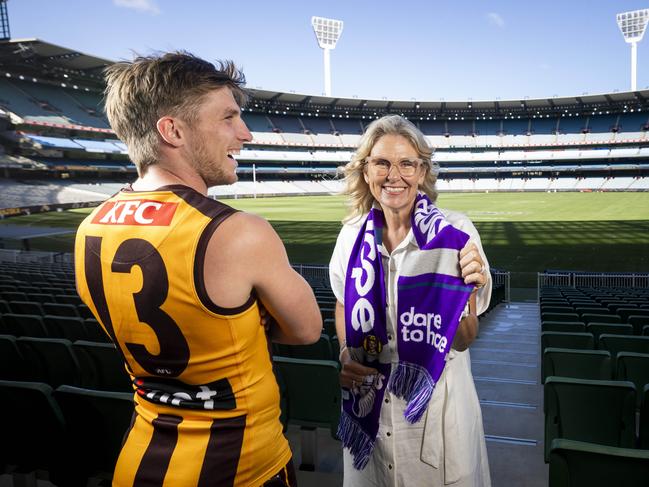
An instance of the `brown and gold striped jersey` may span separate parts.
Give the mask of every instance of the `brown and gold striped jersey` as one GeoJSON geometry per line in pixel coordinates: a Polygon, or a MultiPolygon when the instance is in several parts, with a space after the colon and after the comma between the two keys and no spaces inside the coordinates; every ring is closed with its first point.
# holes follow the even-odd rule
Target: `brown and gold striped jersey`
{"type": "Polygon", "coordinates": [[[210,238],[223,220],[236,211],[185,186],[175,185],[148,192],[122,191],[106,201],[84,220],[76,234],[75,265],[79,294],[114,341],[133,380],[135,392],[136,414],[116,467],[114,486],[245,486],[262,484],[284,466],[292,456],[279,421],[279,392],[272,370],[264,328],[260,324],[260,312],[254,294],[238,308],[221,308],[208,298],[203,278],[205,252],[210,238]]]}

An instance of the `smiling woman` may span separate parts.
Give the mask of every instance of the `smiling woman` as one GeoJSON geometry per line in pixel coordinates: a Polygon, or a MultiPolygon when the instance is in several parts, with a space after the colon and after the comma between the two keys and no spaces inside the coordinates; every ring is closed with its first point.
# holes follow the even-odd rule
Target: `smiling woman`
{"type": "Polygon", "coordinates": [[[411,209],[419,187],[423,182],[426,174],[427,162],[419,158],[416,150],[406,138],[400,135],[386,134],[378,140],[372,148],[370,156],[365,159],[366,167],[364,178],[374,199],[380,204],[386,213],[386,218],[396,218],[406,221],[411,209]],[[401,215],[404,211],[407,215],[401,215]]]}
{"type": "Polygon", "coordinates": [[[478,317],[488,306],[491,287],[487,263],[476,229],[464,215],[435,207],[437,170],[431,161],[432,152],[420,130],[400,116],[388,116],[371,123],[362,137],[358,149],[344,170],[351,211],[338,237],[330,265],[331,286],[336,298],[336,329],[340,342],[342,401],[341,421],[338,433],[344,445],[344,485],[352,486],[434,485],[483,486],[491,485],[480,408],[471,375],[468,348],[477,335],[478,317]]]}

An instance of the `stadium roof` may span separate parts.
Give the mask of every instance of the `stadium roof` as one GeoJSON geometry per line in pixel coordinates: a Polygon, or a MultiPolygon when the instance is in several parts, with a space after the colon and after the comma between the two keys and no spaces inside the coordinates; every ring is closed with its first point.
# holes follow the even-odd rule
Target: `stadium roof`
{"type": "Polygon", "coordinates": [[[348,114],[357,117],[361,115],[377,115],[396,113],[411,117],[433,117],[442,115],[472,118],[480,118],[484,115],[495,115],[499,117],[522,114],[529,117],[535,114],[554,113],[563,110],[578,112],[597,110],[610,110],[619,111],[640,109],[644,111],[649,109],[649,90],[563,97],[551,97],[535,99],[524,98],[519,99],[483,101],[466,100],[462,101],[386,100],[378,100],[355,98],[338,98],[252,89],[252,99],[248,106],[281,114],[285,112],[293,114],[297,111],[312,111],[317,110],[321,113],[348,114]]]}
{"type": "Polygon", "coordinates": [[[39,80],[45,78],[50,81],[57,81],[102,89],[104,84],[102,72],[105,67],[114,63],[112,61],[89,55],[67,48],[42,41],[38,39],[14,39],[16,40],[0,41],[0,68],[14,75],[21,75],[39,80]]]}

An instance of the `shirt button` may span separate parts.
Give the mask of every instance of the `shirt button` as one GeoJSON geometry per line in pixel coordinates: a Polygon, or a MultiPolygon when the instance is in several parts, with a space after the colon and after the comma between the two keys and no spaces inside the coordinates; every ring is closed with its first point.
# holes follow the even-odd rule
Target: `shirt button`
{"type": "Polygon", "coordinates": [[[390,342],[393,338],[391,334],[388,334],[388,340],[390,340],[390,342]]]}
{"type": "Polygon", "coordinates": [[[388,468],[391,470],[392,469],[392,465],[390,464],[388,464],[388,468]]]}
{"type": "Polygon", "coordinates": [[[389,432],[386,433],[389,438],[391,436],[391,432],[387,431],[389,432]]]}
{"type": "Polygon", "coordinates": [[[389,403],[390,402],[389,398],[386,397],[384,400],[385,403],[389,403]]]}

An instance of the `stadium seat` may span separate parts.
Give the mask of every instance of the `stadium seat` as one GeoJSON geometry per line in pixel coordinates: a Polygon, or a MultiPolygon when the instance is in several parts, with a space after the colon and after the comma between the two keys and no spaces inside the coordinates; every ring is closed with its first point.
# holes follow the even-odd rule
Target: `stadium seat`
{"type": "Polygon", "coordinates": [[[572,307],[569,301],[566,299],[562,297],[543,297],[543,295],[540,299],[540,303],[543,305],[562,306],[567,306],[572,307]]]}
{"type": "Polygon", "coordinates": [[[320,310],[322,317],[323,321],[327,319],[334,319],[335,317],[335,307],[321,307],[320,310]]]}
{"type": "Polygon", "coordinates": [[[111,339],[108,335],[103,329],[97,320],[93,318],[88,318],[83,321],[88,335],[87,341],[106,343],[112,343],[111,339]]]}
{"type": "Polygon", "coordinates": [[[44,315],[43,310],[40,303],[31,301],[22,301],[12,300],[8,302],[13,313],[21,314],[34,315],[44,315]]]}
{"type": "Polygon", "coordinates": [[[0,441],[0,465],[16,465],[22,473],[38,470],[53,470],[61,464],[66,442],[64,419],[59,407],[53,397],[53,389],[48,385],[43,383],[0,380],[0,402],[4,419],[2,429],[2,441],[0,441]]]}
{"type": "Polygon", "coordinates": [[[19,291],[14,291],[6,291],[0,292],[0,297],[4,300],[9,302],[10,301],[27,301],[28,299],[26,293],[19,291]]]}
{"type": "Polygon", "coordinates": [[[636,315],[632,315],[627,318],[627,322],[633,326],[635,335],[642,335],[644,326],[649,325],[649,317],[645,316],[636,315]]]}
{"type": "Polygon", "coordinates": [[[3,299],[0,299],[0,314],[11,313],[11,309],[7,301],[3,299]]]}
{"type": "Polygon", "coordinates": [[[95,318],[90,309],[87,305],[83,304],[79,304],[81,305],[77,305],[77,309],[80,316],[85,319],[93,319],[95,318]]]}
{"type": "Polygon", "coordinates": [[[331,434],[335,439],[340,417],[341,402],[340,397],[341,391],[339,381],[339,365],[336,361],[305,360],[280,357],[273,357],[276,371],[281,377],[286,387],[288,422],[303,427],[301,432],[302,452],[302,463],[300,468],[304,470],[313,470],[317,462],[316,454],[317,448],[317,440],[316,427],[328,427],[331,434]]]}
{"type": "Polygon", "coordinates": [[[649,450],[649,384],[647,384],[642,391],[642,397],[640,415],[639,440],[639,448],[649,450]]]}
{"type": "Polygon", "coordinates": [[[324,333],[330,336],[336,335],[335,319],[333,318],[330,318],[323,320],[323,329],[324,333]]]}
{"type": "Polygon", "coordinates": [[[618,310],[623,309],[629,309],[631,308],[636,309],[639,307],[636,305],[631,306],[628,302],[616,302],[614,303],[609,303],[607,306],[608,308],[612,313],[621,315],[623,319],[625,318],[622,314],[618,312],[618,310]]]}
{"type": "Polygon", "coordinates": [[[586,313],[581,316],[581,320],[587,324],[592,323],[622,323],[622,319],[619,315],[611,314],[604,314],[586,313]]]}
{"type": "Polygon", "coordinates": [[[72,346],[78,358],[81,369],[81,384],[83,387],[100,390],[119,392],[132,392],[133,388],[130,376],[126,372],[124,363],[114,344],[110,343],[99,343],[87,341],[75,341],[72,346]]]}
{"type": "Polygon", "coordinates": [[[333,336],[330,340],[332,352],[332,356],[331,360],[333,360],[337,362],[339,362],[340,349],[340,344],[337,336],[333,336]]]}
{"type": "Polygon", "coordinates": [[[99,472],[112,475],[125,434],[129,428],[134,413],[133,393],[99,391],[63,385],[54,390],[54,397],[60,406],[66,423],[69,440],[69,449],[65,457],[73,461],[65,480],[67,485],[86,485],[87,477],[94,476],[99,472]]]}
{"type": "Polygon", "coordinates": [[[602,307],[588,306],[582,306],[574,308],[574,311],[583,319],[584,314],[614,314],[607,309],[602,307]]]}
{"type": "Polygon", "coordinates": [[[617,357],[616,380],[629,381],[634,383],[638,392],[637,397],[637,407],[640,408],[642,397],[641,393],[644,389],[645,385],[649,384],[649,354],[643,354],[631,352],[618,352],[617,357]]]}
{"type": "Polygon", "coordinates": [[[42,293],[48,293],[53,295],[62,294],[63,292],[63,288],[57,287],[42,287],[40,288],[42,293]]]}
{"type": "Polygon", "coordinates": [[[598,487],[622,486],[627,487],[646,487],[649,476],[649,451],[600,445],[592,443],[562,439],[554,439],[550,447],[549,464],[549,487],[577,487],[581,486],[598,487]]]}
{"type": "Polygon", "coordinates": [[[541,312],[544,313],[574,313],[575,309],[571,306],[564,306],[546,305],[542,304],[541,307],[541,312]]]}
{"type": "Polygon", "coordinates": [[[633,327],[628,324],[602,323],[591,322],[586,326],[586,331],[592,333],[594,337],[595,341],[595,347],[597,347],[598,343],[599,336],[605,333],[609,334],[626,335],[633,335],[633,327]]]}
{"type": "Polygon", "coordinates": [[[48,302],[54,302],[54,298],[53,295],[45,293],[35,292],[29,292],[31,293],[27,293],[27,300],[37,302],[41,304],[48,302]]]}
{"type": "Polygon", "coordinates": [[[44,325],[41,315],[20,314],[11,313],[2,315],[2,319],[6,333],[17,337],[21,336],[47,338],[49,335],[44,325]]]}
{"type": "Polygon", "coordinates": [[[591,350],[569,349],[550,347],[543,350],[542,365],[542,383],[549,376],[569,377],[579,379],[602,380],[609,380],[613,379],[613,373],[611,365],[611,357],[609,352],[604,350],[591,350]]]}
{"type": "Polygon", "coordinates": [[[31,381],[46,383],[54,388],[64,384],[73,385],[79,385],[80,370],[78,362],[69,340],[64,339],[20,337],[15,341],[23,357],[31,366],[31,381]]]}
{"type": "Polygon", "coordinates": [[[291,357],[291,350],[292,346],[291,345],[276,343],[272,343],[272,348],[273,356],[290,357],[291,357]]]}
{"type": "Polygon", "coordinates": [[[331,360],[332,354],[332,350],[329,336],[323,333],[316,343],[308,345],[293,345],[288,347],[289,349],[290,357],[301,359],[318,360],[331,360]]]}
{"type": "Polygon", "coordinates": [[[635,445],[635,430],[636,418],[635,414],[636,392],[634,383],[626,381],[605,381],[578,379],[550,376],[546,378],[544,386],[545,440],[545,458],[548,462],[551,442],[555,437],[596,443],[632,449],[635,445]]]}
{"type": "Polygon", "coordinates": [[[13,334],[9,332],[4,322],[2,313],[0,313],[0,334],[3,335],[11,335],[13,334]]]}
{"type": "Polygon", "coordinates": [[[56,294],[55,297],[56,303],[63,304],[71,304],[77,306],[83,304],[80,298],[77,294],[56,294]]]}
{"type": "Polygon", "coordinates": [[[541,332],[541,339],[542,351],[549,347],[575,349],[594,349],[594,339],[592,334],[587,332],[581,333],[553,332],[541,332]]]}
{"type": "Polygon", "coordinates": [[[298,359],[283,357],[275,357],[273,360],[287,387],[288,401],[289,421],[302,426],[318,426],[330,428],[332,436],[336,436],[340,413],[340,403],[339,365],[332,361],[298,359]]]}
{"type": "Polygon", "coordinates": [[[555,313],[541,312],[541,321],[550,321],[573,322],[577,322],[581,321],[579,316],[576,312],[568,313],[555,313]]]}
{"type": "Polygon", "coordinates": [[[69,339],[72,343],[77,340],[88,340],[89,336],[83,319],[78,317],[57,316],[51,315],[45,315],[43,318],[44,325],[48,332],[49,336],[53,337],[69,339]]]}
{"type": "Polygon", "coordinates": [[[600,304],[607,307],[612,304],[615,305],[624,305],[626,301],[620,301],[619,298],[613,297],[609,297],[607,298],[603,298],[599,300],[600,304]]]}
{"type": "Polygon", "coordinates": [[[586,307],[591,306],[600,306],[599,303],[591,298],[582,296],[576,296],[567,298],[573,307],[586,306],[586,307]]]}
{"type": "Polygon", "coordinates": [[[585,323],[580,322],[566,322],[544,321],[541,325],[541,331],[543,332],[548,331],[561,332],[578,333],[582,333],[586,331],[585,323]]]}
{"type": "Polygon", "coordinates": [[[617,370],[616,359],[618,352],[632,352],[645,354],[649,354],[649,337],[641,336],[611,335],[609,334],[603,334],[599,336],[598,348],[600,349],[607,350],[611,352],[613,370],[617,370]]]}
{"type": "Polygon", "coordinates": [[[621,316],[623,322],[628,322],[629,316],[644,316],[649,321],[649,310],[645,310],[638,308],[631,308],[627,307],[625,308],[619,308],[616,313],[621,316]]]}
{"type": "Polygon", "coordinates": [[[46,303],[43,303],[43,308],[44,314],[58,316],[79,317],[76,305],[72,304],[46,303]]]}
{"type": "Polygon", "coordinates": [[[16,343],[16,338],[11,335],[0,335],[0,379],[5,380],[24,380],[28,378],[29,372],[29,364],[26,363],[16,343]]]}

